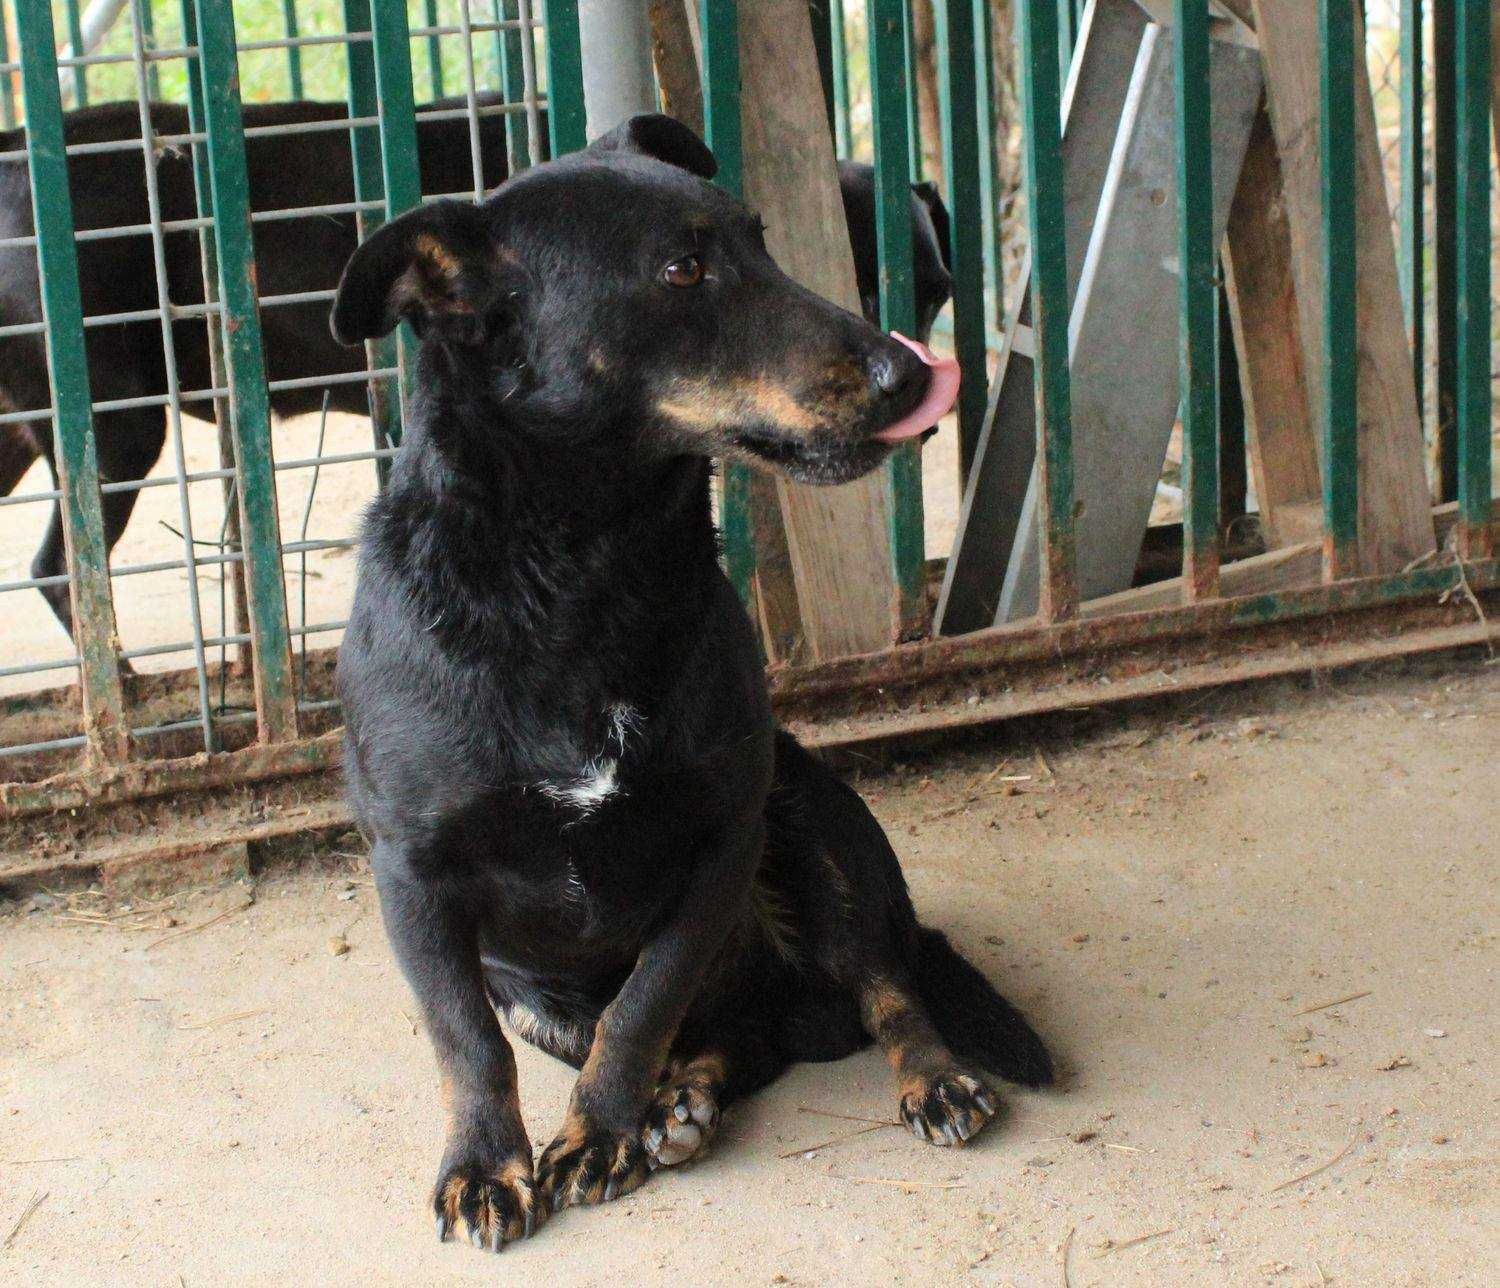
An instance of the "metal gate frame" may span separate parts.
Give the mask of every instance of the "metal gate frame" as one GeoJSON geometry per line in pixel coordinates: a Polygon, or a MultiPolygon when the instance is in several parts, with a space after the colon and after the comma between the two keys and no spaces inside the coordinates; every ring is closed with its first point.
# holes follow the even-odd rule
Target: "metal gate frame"
{"type": "MultiPolygon", "coordinates": [[[[1059,112],[1068,0],[1017,0],[1025,147],[1025,190],[1033,269],[1038,458],[1042,463],[1042,607],[1035,622],[774,673],[776,701],[791,719],[865,721],[846,741],[872,740],[875,726],[908,733],[996,719],[1017,711],[1105,698],[1176,687],[1171,673],[1218,665],[1219,680],[1496,638],[1481,606],[1500,588],[1490,470],[1490,10],[1485,0],[1456,0],[1452,17],[1452,186],[1437,195],[1454,228],[1453,283],[1439,298],[1439,378],[1452,401],[1457,543],[1451,557],[1382,577],[1351,576],[1358,539],[1352,154],[1355,51],[1351,3],[1320,0],[1324,299],[1322,433],[1325,454],[1323,583],[1315,587],[1232,599],[1218,597],[1216,253],[1210,231],[1208,101],[1200,92],[1207,56],[1208,0],[1172,0],[1177,84],[1184,446],[1183,601],[1176,607],[1080,622],[1076,577],[1059,112]],[[923,721],[923,706],[959,700],[960,709],[923,721]],[[1027,680],[1054,696],[1020,697],[1027,680]]],[[[105,551],[50,0],[15,0],[49,356],[84,717],[82,734],[34,749],[83,750],[79,764],[41,782],[0,783],[0,822],[88,805],[314,773],[337,765],[338,732],[310,734],[297,700],[282,569],[284,546],[275,504],[265,361],[260,339],[232,9],[226,0],[184,0],[184,47],[135,53],[143,75],[153,60],[184,57],[194,69],[193,151],[209,180],[199,226],[212,228],[220,323],[231,407],[255,684],[255,744],[225,752],[206,721],[204,752],[185,758],[140,758],[124,696],[105,551]]],[[[955,234],[956,346],[967,371],[962,406],[963,441],[971,443],[984,407],[985,316],[999,296],[997,222],[989,180],[988,6],[981,0],[934,0],[942,43],[944,148],[955,234]]],[[[411,56],[414,34],[405,5],[344,0],[359,203],[367,230],[420,201],[411,56]]],[[[912,312],[906,185],[911,176],[907,7],[902,0],[868,0],[869,61],[878,82],[874,107],[882,321],[897,326],[912,312]]],[[[547,31],[548,127],[554,156],[585,143],[576,0],[538,0],[547,31]]],[[[702,0],[709,138],[729,160],[739,121],[734,0],[702,0]]],[[[922,570],[919,481],[914,464],[897,466],[894,545],[908,581],[922,570]]],[[[841,3],[834,2],[838,33],[829,52],[835,131],[849,138],[841,3]]],[[[753,560],[731,491],[723,518],[736,581],[753,560]]],[[[376,354],[375,379],[391,379],[407,366],[386,346],[376,354]]],[[[529,0],[520,0],[516,19],[471,26],[503,37],[530,16],[529,0]]],[[[255,45],[296,50],[321,38],[297,37],[255,45]]],[[[104,59],[77,54],[60,62],[76,69],[104,59]]],[[[1402,244],[1421,250],[1420,226],[1402,244]]]]}

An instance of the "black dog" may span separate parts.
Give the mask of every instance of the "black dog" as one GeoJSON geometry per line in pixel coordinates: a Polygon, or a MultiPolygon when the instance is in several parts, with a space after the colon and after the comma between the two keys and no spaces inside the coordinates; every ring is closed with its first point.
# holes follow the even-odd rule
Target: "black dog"
{"type": "Polygon", "coordinates": [[[1051,1079],[1049,1054],[1023,1019],[938,932],[919,926],[894,852],[861,799],[773,723],[753,631],[719,566],[709,504],[710,456],[769,466],[801,481],[838,484],[873,470],[931,409],[929,369],[908,348],[791,282],[768,258],[756,218],[711,184],[714,159],[691,131],[665,117],[643,116],[579,153],[516,177],[482,206],[445,202],[405,216],[366,241],[346,268],[332,316],[334,334],[351,345],[409,320],[421,338],[411,422],[388,486],[368,512],[354,609],[339,663],[349,795],[368,839],[386,928],[437,1051],[450,1124],[432,1203],[441,1238],[462,1223],[474,1243],[497,1250],[564,1205],[610,1200],[703,1147],[725,1106],[773,1080],[790,1062],[835,1060],[877,1040],[897,1073],[902,1117],[923,1140],[946,1145],[968,1140],[997,1110],[984,1070],[1033,1086],[1051,1079]],[[521,1037],[581,1069],[564,1122],[535,1165],[518,1101],[515,1062],[496,1013],[521,1037]]]}
{"type": "MultiPolygon", "coordinates": [[[[354,190],[347,132],[325,129],[247,139],[248,186],[257,212],[351,202],[354,190]]],[[[263,296],[330,289],[357,244],[355,218],[342,214],[267,221],[253,225],[257,278],[263,296]]],[[[95,400],[161,395],[167,390],[160,325],[155,319],[87,329],[91,393],[95,400]]],[[[293,303],[262,310],[268,377],[274,380],[344,375],[362,369],[361,356],[331,341],[321,303],[293,303]]],[[[132,312],[157,306],[150,237],[139,235],[78,243],[80,282],[85,316],[132,312]]],[[[69,158],[70,187],[79,230],[147,223],[148,211],[140,155],[133,151],[77,154],[69,158]]],[[[164,407],[95,412],[94,421],[101,477],[114,483],[143,479],[157,462],[166,434],[164,407]]],[[[946,212],[932,185],[916,185],[912,204],[919,338],[925,338],[949,291],[946,212]]],[[[423,191],[456,193],[473,186],[467,119],[421,119],[417,133],[423,191]]],[[[50,404],[43,336],[0,338],[0,411],[40,408],[50,404]]],[[[872,319],[877,279],[873,179],[869,166],[845,164],[840,172],[862,296],[872,319]]],[[[0,325],[41,320],[35,251],[29,247],[0,247],[0,325]]],[[[9,494],[40,453],[52,464],[53,440],[46,424],[0,424],[0,496],[9,494]]],[[[68,144],[140,139],[138,109],[132,102],[93,107],[69,114],[65,127],[68,144]]],[[[203,296],[197,231],[173,231],[164,237],[170,298],[177,305],[201,303],[203,296]]],[[[196,213],[191,159],[183,147],[162,154],[158,178],[163,219],[191,219],[196,213]]],[[[0,162],[0,237],[30,235],[33,224],[25,161],[0,162]]],[[[181,389],[205,389],[211,386],[205,325],[199,320],[180,320],[172,329],[181,389]]],[[[313,125],[345,118],[341,103],[246,104],[246,126],[313,125]]],[[[503,121],[494,115],[480,117],[481,163],[486,187],[494,187],[508,175],[503,121]]],[[[60,511],[54,504],[51,524],[31,568],[33,577],[53,578],[67,571],[60,511]]],[[[111,551],[128,523],[138,492],[106,492],[102,502],[106,544],[111,551]]],[[[318,408],[323,387],[274,391],[272,408],[287,417],[318,408]]],[[[359,414],[368,410],[366,385],[342,381],[326,386],[332,409],[359,414]]],[[[154,134],[167,137],[188,132],[185,107],[158,103],[151,108],[154,134]]],[[[69,587],[59,582],[41,589],[66,630],[70,622],[69,587]]],[[[25,131],[0,132],[0,152],[25,148],[25,131]]],[[[187,409],[199,417],[211,414],[211,404],[195,401],[187,409]]],[[[433,106],[463,108],[456,98],[433,106]]]]}

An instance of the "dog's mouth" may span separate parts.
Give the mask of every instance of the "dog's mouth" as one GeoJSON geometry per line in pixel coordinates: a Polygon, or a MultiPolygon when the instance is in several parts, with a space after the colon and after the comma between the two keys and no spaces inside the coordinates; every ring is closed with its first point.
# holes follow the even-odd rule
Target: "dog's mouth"
{"type": "Polygon", "coordinates": [[[955,403],[961,376],[956,360],[936,356],[924,345],[893,332],[892,337],[916,354],[930,371],[927,381],[873,407],[863,423],[851,430],[829,428],[793,436],[779,433],[773,428],[740,429],[732,438],[736,447],[798,482],[829,485],[853,481],[878,466],[893,449],[907,442],[926,439],[955,403]]]}

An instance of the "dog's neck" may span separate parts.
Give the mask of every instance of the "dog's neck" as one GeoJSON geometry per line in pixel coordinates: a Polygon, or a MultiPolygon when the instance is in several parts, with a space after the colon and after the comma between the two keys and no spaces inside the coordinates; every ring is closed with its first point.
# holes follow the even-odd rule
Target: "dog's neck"
{"type": "Polygon", "coordinates": [[[608,629],[607,623],[580,621],[582,604],[615,603],[645,626],[657,600],[681,601],[706,592],[716,572],[717,547],[709,503],[710,466],[702,458],[643,459],[620,447],[617,433],[608,448],[586,433],[567,444],[553,443],[503,424],[461,424],[454,409],[436,401],[419,405],[393,469],[387,495],[372,510],[371,538],[380,547],[382,566],[399,574],[417,609],[477,642],[523,646],[528,638],[557,647],[559,631],[608,629]]]}

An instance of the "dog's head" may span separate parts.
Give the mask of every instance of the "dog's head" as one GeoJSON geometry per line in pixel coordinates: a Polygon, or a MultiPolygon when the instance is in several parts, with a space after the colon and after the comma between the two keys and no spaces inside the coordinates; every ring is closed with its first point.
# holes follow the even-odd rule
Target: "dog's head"
{"type": "Polygon", "coordinates": [[[424,367],[455,399],[492,406],[496,431],[606,440],[622,449],[657,454],[731,457],[769,465],[801,481],[838,484],[880,464],[895,443],[918,435],[951,406],[955,372],[797,285],[780,271],[766,252],[760,222],[742,204],[706,181],[717,169],[711,153],[691,131],[665,116],[635,116],[581,153],[536,167],[506,184],[481,206],[446,200],[420,208],[383,227],[360,247],[345,269],[331,317],[334,334],[348,344],[388,333],[404,318],[422,339],[424,367]]]}

